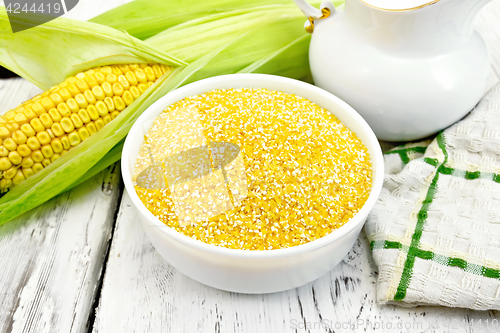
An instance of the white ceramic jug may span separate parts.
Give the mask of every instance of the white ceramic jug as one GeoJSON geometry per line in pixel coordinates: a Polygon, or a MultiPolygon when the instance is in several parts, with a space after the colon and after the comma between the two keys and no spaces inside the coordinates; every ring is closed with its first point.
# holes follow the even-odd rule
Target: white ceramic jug
{"type": "Polygon", "coordinates": [[[302,0],[293,0],[309,19],[306,23],[306,30],[313,32],[309,53],[311,69],[315,84],[333,93],[348,103],[364,117],[380,140],[397,141],[416,140],[430,135],[450,125],[460,119],[473,108],[485,92],[490,68],[487,49],[482,37],[472,29],[472,22],[479,9],[492,0],[346,0],[345,11],[336,11],[332,2],[326,1],[321,4],[321,11],[302,0]]]}

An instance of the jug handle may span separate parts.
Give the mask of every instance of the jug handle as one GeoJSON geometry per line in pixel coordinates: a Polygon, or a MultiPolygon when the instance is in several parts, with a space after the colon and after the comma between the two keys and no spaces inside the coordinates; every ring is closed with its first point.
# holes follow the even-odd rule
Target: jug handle
{"type": "Polygon", "coordinates": [[[329,1],[323,1],[321,4],[321,10],[314,7],[308,3],[304,0],[294,0],[295,3],[308,19],[305,24],[305,29],[308,33],[312,33],[314,30],[314,21],[317,20],[323,19],[328,17],[335,12],[335,7],[333,3],[329,1]]]}

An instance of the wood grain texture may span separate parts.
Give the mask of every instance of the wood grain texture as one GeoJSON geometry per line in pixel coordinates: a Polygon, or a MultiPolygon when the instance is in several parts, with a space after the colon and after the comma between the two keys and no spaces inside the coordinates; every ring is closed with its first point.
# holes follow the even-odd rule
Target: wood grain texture
{"type": "MultiPolygon", "coordinates": [[[[117,332],[392,332],[499,332],[499,312],[476,312],[471,310],[436,307],[422,307],[415,309],[378,305],[375,301],[376,271],[364,233],[360,237],[352,250],[340,264],[328,274],[305,286],[285,292],[267,295],[245,295],[225,292],[204,286],[184,276],[169,265],[158,255],[143,232],[126,193],[121,203],[101,294],[97,296],[100,275],[104,266],[107,246],[120,193],[118,169],[109,169],[87,182],[0,228],[0,332],[117,332]],[[94,327],[87,327],[95,296],[100,300],[94,327]]],[[[491,86],[500,80],[500,2],[495,0],[483,10],[475,23],[489,47],[492,61],[491,86]]],[[[21,79],[0,80],[0,114],[40,91],[30,83],[21,79]]],[[[82,0],[66,17],[87,19],[127,1],[121,0],[82,0]]]]}
{"type": "MultiPolygon", "coordinates": [[[[309,284],[293,290],[269,295],[246,295],[221,291],[203,285],[184,276],[162,259],[152,246],[143,231],[129,197],[124,194],[116,226],[95,323],[94,332],[314,332],[498,332],[500,328],[500,314],[494,311],[480,312],[470,310],[439,307],[406,308],[395,306],[383,306],[376,303],[376,289],[377,269],[373,262],[366,237],[363,232],[353,248],[343,261],[328,274],[309,284]]],[[[480,14],[475,23],[476,28],[483,36],[490,49],[492,64],[489,88],[500,80],[500,27],[497,23],[500,18],[500,1],[488,5],[480,14]]]]}
{"type": "Polygon", "coordinates": [[[205,286],[184,276],[162,259],[152,246],[144,233],[128,195],[124,194],[116,226],[93,332],[319,332],[370,332],[379,325],[390,329],[378,329],[382,332],[400,332],[396,325],[410,328],[407,332],[443,332],[446,324],[455,324],[458,328],[452,332],[497,332],[498,327],[491,327],[491,319],[500,320],[499,312],[477,312],[469,310],[438,307],[422,307],[415,309],[378,305],[375,300],[375,287],[377,275],[366,238],[363,232],[353,248],[340,264],[326,275],[308,285],[285,292],[263,295],[249,295],[226,292],[205,286]],[[484,323],[487,318],[490,322],[489,330],[484,323]],[[481,318],[483,325],[474,325],[481,318]]]}
{"type": "Polygon", "coordinates": [[[0,332],[86,332],[86,327],[92,307],[113,226],[117,204],[121,191],[119,184],[120,173],[117,166],[110,168],[77,187],[51,200],[45,204],[0,227],[0,316],[0,332]]]}
{"type": "MultiPolygon", "coordinates": [[[[0,228],[0,332],[88,332],[89,317],[93,314],[93,305],[97,292],[113,226],[115,214],[121,194],[119,168],[114,166],[72,190],[65,193],[0,228]]],[[[16,79],[0,80],[0,115],[42,91],[25,79],[16,79]]],[[[87,19],[127,1],[120,0],[96,1],[86,0],[77,5],[74,10],[66,15],[74,18],[87,19]]]]}

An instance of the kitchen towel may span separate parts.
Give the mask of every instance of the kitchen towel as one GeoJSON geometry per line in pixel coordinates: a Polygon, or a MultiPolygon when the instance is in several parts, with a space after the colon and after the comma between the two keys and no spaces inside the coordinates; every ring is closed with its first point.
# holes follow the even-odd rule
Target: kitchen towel
{"type": "Polygon", "coordinates": [[[467,308],[478,310],[500,309],[500,85],[495,85],[468,116],[443,131],[434,140],[398,147],[385,154],[385,179],[382,192],[366,223],[365,230],[370,242],[374,259],[379,269],[377,292],[377,302],[396,304],[404,306],[433,305],[467,308]]]}

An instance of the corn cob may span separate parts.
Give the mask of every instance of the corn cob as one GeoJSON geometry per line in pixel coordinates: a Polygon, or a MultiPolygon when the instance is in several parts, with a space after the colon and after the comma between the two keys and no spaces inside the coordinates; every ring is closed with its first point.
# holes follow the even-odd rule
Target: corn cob
{"type": "Polygon", "coordinates": [[[171,68],[167,66],[156,64],[130,64],[122,65],[97,67],[70,77],[58,85],[36,96],[0,117],[0,193],[6,192],[33,175],[37,173],[89,137],[100,130],[143,93],[158,79],[171,68]]]}

